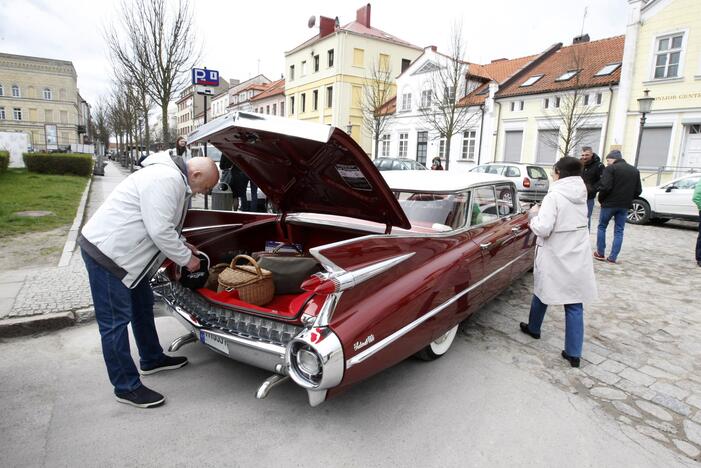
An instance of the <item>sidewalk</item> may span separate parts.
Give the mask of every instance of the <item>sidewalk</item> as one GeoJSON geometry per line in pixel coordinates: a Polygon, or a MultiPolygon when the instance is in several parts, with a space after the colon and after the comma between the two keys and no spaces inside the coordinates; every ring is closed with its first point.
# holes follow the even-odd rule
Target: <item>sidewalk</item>
{"type": "Polygon", "coordinates": [[[0,275],[0,337],[19,336],[68,326],[93,318],[92,301],[87,276],[82,259],[75,243],[80,227],[97,209],[117,185],[129,175],[129,171],[113,161],[109,161],[106,167],[104,176],[94,176],[79,207],[74,223],[69,232],[64,251],[58,265],[41,268],[4,271],[0,275]]]}

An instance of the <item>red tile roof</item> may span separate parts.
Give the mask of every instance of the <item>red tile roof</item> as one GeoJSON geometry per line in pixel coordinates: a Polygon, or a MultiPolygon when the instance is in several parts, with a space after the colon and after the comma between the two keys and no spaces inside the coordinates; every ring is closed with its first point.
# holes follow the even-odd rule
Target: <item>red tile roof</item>
{"type": "Polygon", "coordinates": [[[461,99],[457,106],[477,106],[483,104],[488,96],[488,91],[489,82],[493,81],[501,84],[516,74],[538,57],[540,55],[532,55],[513,59],[500,59],[484,65],[479,65],[479,73],[475,73],[472,64],[468,69],[468,73],[475,75],[480,79],[486,75],[488,81],[474,89],[471,93],[461,99]]]}
{"type": "Polygon", "coordinates": [[[281,79],[276,81],[272,82],[267,85],[267,89],[249,100],[255,101],[271,97],[282,94],[284,94],[285,88],[285,79],[281,79]]]}
{"type": "Polygon", "coordinates": [[[594,75],[606,65],[622,62],[625,35],[576,44],[561,48],[526,73],[497,92],[497,97],[506,97],[554,92],[572,89],[576,87],[595,87],[618,83],[620,79],[621,67],[619,66],[613,73],[603,76],[594,75]],[[556,81],[558,77],[570,70],[579,69],[580,71],[576,76],[568,80],[556,81]],[[530,76],[544,75],[531,86],[523,87],[521,86],[530,76]]]}

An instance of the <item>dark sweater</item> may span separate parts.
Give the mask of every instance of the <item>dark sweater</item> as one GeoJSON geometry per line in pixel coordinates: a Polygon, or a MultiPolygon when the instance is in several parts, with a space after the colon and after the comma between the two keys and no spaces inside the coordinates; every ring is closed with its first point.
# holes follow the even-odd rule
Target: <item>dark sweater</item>
{"type": "Polygon", "coordinates": [[[594,154],[589,163],[583,166],[582,177],[587,188],[587,198],[591,199],[595,198],[600,180],[605,167],[598,155],[594,154]]]}
{"type": "Polygon", "coordinates": [[[621,158],[605,168],[601,177],[599,184],[599,202],[603,208],[629,208],[632,204],[633,199],[639,196],[642,191],[642,186],[639,171],[621,158]]]}

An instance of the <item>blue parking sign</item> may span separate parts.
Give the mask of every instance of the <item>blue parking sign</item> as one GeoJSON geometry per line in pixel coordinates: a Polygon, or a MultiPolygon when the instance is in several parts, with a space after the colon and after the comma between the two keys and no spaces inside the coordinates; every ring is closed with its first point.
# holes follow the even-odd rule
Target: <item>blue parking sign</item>
{"type": "Polygon", "coordinates": [[[215,70],[192,68],[192,85],[213,86],[219,86],[219,72],[215,70]]]}

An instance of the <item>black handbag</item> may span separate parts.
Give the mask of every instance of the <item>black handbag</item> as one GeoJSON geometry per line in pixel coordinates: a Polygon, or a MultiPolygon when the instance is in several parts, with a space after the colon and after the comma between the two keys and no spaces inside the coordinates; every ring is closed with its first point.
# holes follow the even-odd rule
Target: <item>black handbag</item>
{"type": "Polygon", "coordinates": [[[181,274],[180,281],[182,285],[190,289],[199,289],[204,287],[207,281],[209,275],[210,261],[208,256],[203,252],[199,252],[195,255],[200,258],[200,266],[199,270],[192,272],[183,267],[181,270],[181,274]]]}
{"type": "Polygon", "coordinates": [[[318,261],[312,257],[305,256],[285,255],[266,255],[259,258],[258,263],[260,267],[271,272],[275,288],[276,294],[297,294],[302,292],[300,286],[307,278],[315,273],[322,271],[322,268],[318,261]]]}

